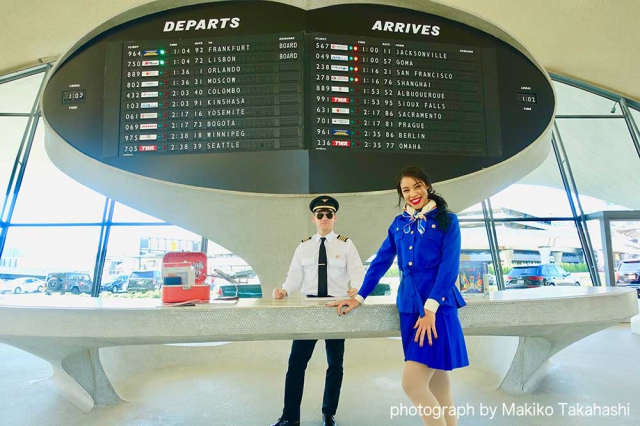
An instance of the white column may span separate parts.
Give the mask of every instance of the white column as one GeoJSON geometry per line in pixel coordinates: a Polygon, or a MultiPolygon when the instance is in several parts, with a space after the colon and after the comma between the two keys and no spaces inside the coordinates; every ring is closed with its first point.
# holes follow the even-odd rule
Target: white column
{"type": "Polygon", "coordinates": [[[551,249],[550,247],[539,247],[538,250],[540,254],[541,259],[541,263],[550,263],[550,259],[551,249]]]}

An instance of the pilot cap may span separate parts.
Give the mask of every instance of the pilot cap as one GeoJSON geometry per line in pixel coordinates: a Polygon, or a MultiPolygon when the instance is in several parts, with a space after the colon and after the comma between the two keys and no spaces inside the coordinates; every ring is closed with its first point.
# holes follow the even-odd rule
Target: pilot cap
{"type": "Polygon", "coordinates": [[[313,212],[323,209],[330,210],[334,212],[337,212],[339,208],[339,203],[335,198],[325,195],[317,197],[312,200],[309,205],[309,209],[313,212]]]}

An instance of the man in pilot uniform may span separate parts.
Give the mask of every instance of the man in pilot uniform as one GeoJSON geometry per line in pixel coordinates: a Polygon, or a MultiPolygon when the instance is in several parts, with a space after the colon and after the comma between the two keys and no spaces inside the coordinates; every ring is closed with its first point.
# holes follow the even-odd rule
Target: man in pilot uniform
{"type": "MultiPolygon", "coordinates": [[[[317,229],[317,234],[302,241],[295,251],[286,280],[280,289],[274,289],[273,298],[280,299],[286,297],[299,288],[306,297],[355,297],[366,273],[354,243],[346,237],[336,234],[333,230],[339,205],[337,200],[329,196],[321,196],[312,200],[309,206],[312,213],[312,219],[317,229]]],[[[317,340],[293,340],[285,383],[284,407],[282,417],[271,426],[291,426],[300,424],[300,407],[303,393],[305,370],[314,350],[317,340]]],[[[334,417],[337,409],[343,374],[344,339],[331,339],[325,341],[328,366],[326,374],[322,412],[324,426],[336,425],[334,417]]]]}

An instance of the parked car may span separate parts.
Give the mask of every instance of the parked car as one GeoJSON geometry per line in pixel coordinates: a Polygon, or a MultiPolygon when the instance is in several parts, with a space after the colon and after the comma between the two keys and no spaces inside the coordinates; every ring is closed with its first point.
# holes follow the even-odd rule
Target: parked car
{"type": "Polygon", "coordinates": [[[506,289],[532,288],[546,286],[580,286],[579,281],[570,273],[566,271],[560,266],[552,264],[540,264],[536,265],[523,265],[513,267],[506,278],[505,285],[506,289]]]}
{"type": "Polygon", "coordinates": [[[640,259],[622,260],[616,270],[616,286],[636,288],[638,295],[640,299],[640,259]]]}
{"type": "Polygon", "coordinates": [[[92,281],[88,273],[82,272],[50,272],[45,279],[46,283],[46,293],[59,292],[63,294],[66,292],[71,292],[72,294],[91,293],[92,281]]]}
{"type": "Polygon", "coordinates": [[[124,274],[122,275],[112,275],[107,277],[103,279],[103,283],[101,285],[101,291],[109,291],[115,294],[119,291],[127,291],[129,278],[129,274],[124,274]]]}
{"type": "Polygon", "coordinates": [[[139,270],[135,271],[132,271],[129,277],[127,288],[127,292],[138,292],[153,291],[158,289],[161,287],[162,279],[161,271],[155,270],[139,270]]]}
{"type": "Polygon", "coordinates": [[[43,292],[44,290],[45,282],[41,279],[36,278],[32,277],[24,277],[11,280],[0,280],[0,293],[14,293],[16,294],[30,292],[43,292]]]}

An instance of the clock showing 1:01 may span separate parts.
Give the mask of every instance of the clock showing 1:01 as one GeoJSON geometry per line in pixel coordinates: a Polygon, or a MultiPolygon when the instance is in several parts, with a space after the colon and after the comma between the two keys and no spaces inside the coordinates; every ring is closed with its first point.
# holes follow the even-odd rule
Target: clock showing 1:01
{"type": "Polygon", "coordinates": [[[62,102],[63,104],[74,103],[84,103],[85,101],[85,90],[75,90],[71,91],[63,91],[62,102]]]}

